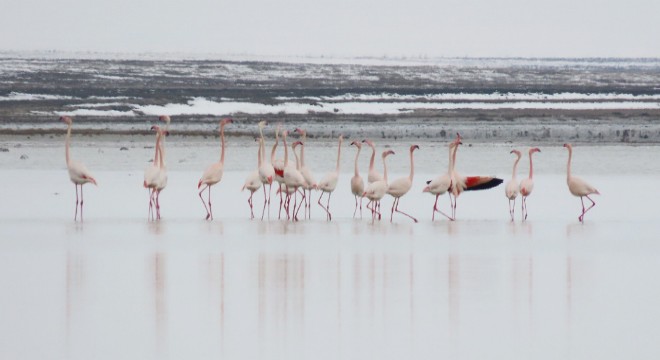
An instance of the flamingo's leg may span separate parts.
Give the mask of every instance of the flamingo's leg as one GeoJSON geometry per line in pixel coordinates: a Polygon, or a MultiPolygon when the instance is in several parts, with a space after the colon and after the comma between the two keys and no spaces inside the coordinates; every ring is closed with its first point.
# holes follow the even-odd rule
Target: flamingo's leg
{"type": "Polygon", "coordinates": [[[203,193],[206,189],[206,188],[210,186],[206,185],[199,193],[199,196],[207,213],[206,220],[208,220],[210,216],[209,210],[206,204],[206,202],[203,198],[203,193]]]}
{"type": "Polygon", "coordinates": [[[82,223],[83,220],[83,207],[84,199],[83,190],[83,186],[81,183],[80,188],[80,213],[81,215],[80,219],[82,223]]]}
{"type": "Polygon", "coordinates": [[[416,224],[418,221],[418,220],[405,212],[399,210],[398,207],[400,200],[400,198],[398,198],[396,204],[396,206],[395,211],[404,215],[408,217],[414,221],[416,224]]]}
{"type": "Polygon", "coordinates": [[[597,204],[587,195],[586,194],[587,199],[589,199],[590,200],[592,204],[585,210],[583,216],[583,221],[584,219],[584,214],[594,207],[597,204]]]}
{"type": "Polygon", "coordinates": [[[74,212],[74,221],[77,221],[77,216],[79,200],[78,189],[78,185],[76,184],[74,184],[76,193],[75,214],[74,212]]]}
{"type": "Polygon", "coordinates": [[[318,200],[318,205],[324,209],[325,212],[326,210],[326,220],[328,220],[328,216],[329,214],[328,210],[321,202],[321,200],[323,196],[326,192],[324,191],[322,191],[320,196],[318,200]]]}

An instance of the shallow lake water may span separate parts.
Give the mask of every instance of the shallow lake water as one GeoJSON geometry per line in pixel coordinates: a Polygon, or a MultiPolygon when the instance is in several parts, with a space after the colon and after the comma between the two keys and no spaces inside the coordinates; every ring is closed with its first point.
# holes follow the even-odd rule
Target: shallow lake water
{"type": "MultiPolygon", "coordinates": [[[[161,198],[163,220],[147,222],[147,193],[140,185],[149,149],[116,153],[114,144],[88,145],[72,149],[94,172],[100,186],[85,186],[85,222],[73,222],[75,194],[63,164],[63,152],[58,144],[20,147],[30,158],[22,162],[10,142],[10,153],[0,153],[0,320],[0,357],[28,359],[206,358],[331,359],[344,358],[569,359],[652,359],[660,357],[660,285],[658,192],[653,190],[660,180],[655,147],[603,146],[575,146],[574,171],[601,190],[583,225],[577,221],[581,202],[569,194],[565,182],[566,151],[558,146],[544,148],[535,157],[535,189],[529,200],[529,219],[521,223],[518,201],[515,223],[510,221],[503,187],[460,195],[456,222],[441,218],[431,221],[432,196],[420,192],[425,180],[441,173],[447,163],[441,145],[421,143],[414,189],[401,200],[401,207],[420,219],[417,225],[401,215],[389,221],[390,198],[383,200],[383,220],[372,223],[366,208],[361,219],[352,219],[354,201],[349,190],[354,148],[344,152],[342,177],[332,200],[333,222],[326,222],[315,193],[311,219],[294,223],[277,219],[277,200],[273,195],[269,220],[249,220],[248,194],[239,190],[247,173],[255,164],[251,143],[236,145],[222,182],[213,190],[215,221],[207,221],[195,187],[202,170],[218,154],[212,143],[189,148],[172,141],[169,183],[161,198]],[[95,146],[101,149],[85,157],[82,149],[95,146]]],[[[511,145],[477,145],[461,150],[459,167],[464,174],[495,174],[509,180],[512,162],[511,145]]],[[[318,169],[317,178],[332,167],[337,148],[321,142],[309,156],[318,169]]],[[[398,156],[391,161],[392,179],[407,174],[407,144],[392,144],[398,156]]],[[[518,179],[527,175],[526,155],[521,163],[518,179]]],[[[448,212],[448,199],[441,197],[441,207],[448,212]]],[[[261,192],[256,193],[255,205],[263,204],[261,192]]]]}

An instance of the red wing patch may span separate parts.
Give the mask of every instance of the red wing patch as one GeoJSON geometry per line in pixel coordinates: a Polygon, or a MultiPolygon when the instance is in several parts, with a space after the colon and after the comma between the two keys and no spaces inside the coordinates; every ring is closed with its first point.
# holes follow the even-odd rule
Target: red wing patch
{"type": "Polygon", "coordinates": [[[275,169],[275,174],[281,177],[283,177],[284,173],[283,169],[279,169],[275,168],[274,171],[275,169]]]}

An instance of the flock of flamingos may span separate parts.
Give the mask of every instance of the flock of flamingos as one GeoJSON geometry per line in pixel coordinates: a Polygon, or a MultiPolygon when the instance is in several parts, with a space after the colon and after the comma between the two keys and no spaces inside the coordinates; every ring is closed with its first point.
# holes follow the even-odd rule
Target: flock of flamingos
{"type": "MultiPolygon", "coordinates": [[[[264,197],[262,220],[266,209],[270,210],[270,204],[273,181],[277,182],[276,193],[280,199],[279,219],[283,208],[288,220],[298,221],[301,207],[305,207],[303,217],[311,217],[311,190],[322,191],[317,203],[325,211],[327,220],[331,221],[330,198],[338,183],[343,136],[339,136],[336,170],[329,172],[318,183],[304,163],[305,130],[298,128],[294,131],[300,135],[300,139],[291,145],[295,163],[289,161],[288,132],[277,127],[275,142],[272,148],[269,161],[267,161],[263,129],[267,123],[263,121],[258,124],[260,135],[256,140],[259,144],[257,169],[249,174],[242,189],[250,191],[248,202],[251,210],[251,218],[254,218],[253,194],[263,187],[264,197]],[[285,159],[275,159],[281,133],[285,159]],[[321,201],[327,193],[325,204],[321,201]],[[299,156],[296,147],[300,147],[299,156]]],[[[399,209],[400,199],[411,190],[414,176],[414,151],[420,147],[412,144],[409,151],[410,161],[410,176],[389,181],[387,171],[387,157],[395,152],[391,150],[384,151],[381,156],[384,170],[382,175],[374,169],[376,149],[372,141],[366,139],[361,142],[355,140],[350,144],[357,148],[354,174],[351,180],[351,191],[355,198],[354,218],[358,209],[362,212],[362,201],[365,196],[368,200],[366,207],[371,211],[372,221],[381,220],[381,201],[386,194],[393,197],[390,220],[392,222],[395,211],[417,222],[416,218],[399,209]],[[366,186],[359,173],[358,160],[363,144],[369,146],[372,150],[366,186]]],[[[456,200],[463,191],[481,190],[492,188],[502,183],[502,179],[484,176],[462,176],[455,170],[456,154],[462,142],[458,133],[456,139],[448,145],[448,172],[426,182],[427,186],[422,190],[436,196],[431,220],[435,220],[436,211],[452,221],[456,218],[456,200]],[[450,199],[451,215],[444,213],[438,209],[438,198],[446,193],[450,199]]],[[[156,139],[154,159],[145,171],[143,186],[149,190],[149,220],[160,220],[159,194],[167,186],[167,170],[165,164],[165,138],[169,133],[170,117],[163,115],[158,119],[166,124],[164,128],[152,126],[156,139]]],[[[505,194],[509,202],[509,211],[513,222],[517,195],[522,197],[522,221],[527,219],[526,199],[532,193],[534,185],[532,155],[541,149],[533,148],[527,151],[530,163],[529,176],[521,181],[516,178],[517,166],[523,155],[518,149],[510,152],[516,155],[512,176],[505,186],[505,194]]],[[[97,184],[96,180],[83,164],[70,158],[70,140],[73,121],[70,117],[63,116],[59,119],[68,125],[65,141],[66,162],[70,178],[76,189],[76,208],[73,220],[77,221],[79,207],[81,222],[83,218],[83,185],[87,183],[97,184]],[[77,190],[80,185],[80,196],[77,190]]],[[[220,120],[221,155],[219,161],[209,165],[198,182],[199,196],[206,211],[206,220],[212,220],[211,187],[222,180],[225,156],[224,127],[234,121],[229,118],[220,120]]],[[[568,151],[567,172],[567,182],[570,193],[581,199],[582,211],[578,218],[583,223],[585,214],[596,205],[589,195],[600,193],[584,180],[571,175],[572,145],[563,144],[568,151]],[[592,204],[585,208],[584,197],[592,204]]]]}

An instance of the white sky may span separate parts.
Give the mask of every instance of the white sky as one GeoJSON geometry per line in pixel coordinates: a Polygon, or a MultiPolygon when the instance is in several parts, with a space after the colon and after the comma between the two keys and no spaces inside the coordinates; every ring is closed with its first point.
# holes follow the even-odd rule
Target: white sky
{"type": "Polygon", "coordinates": [[[73,51],[214,53],[222,54],[340,56],[432,56],[617,57],[660,57],[660,0],[357,0],[6,0],[0,0],[0,50],[50,50],[73,51]]]}

